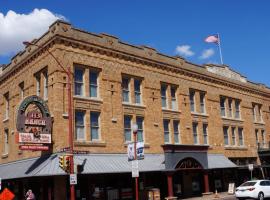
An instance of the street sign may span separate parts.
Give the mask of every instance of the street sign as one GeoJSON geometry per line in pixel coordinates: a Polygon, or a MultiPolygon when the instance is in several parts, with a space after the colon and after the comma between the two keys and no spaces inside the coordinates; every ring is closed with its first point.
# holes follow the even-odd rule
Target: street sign
{"type": "Polygon", "coordinates": [[[132,163],[132,177],[139,177],[139,173],[138,160],[133,160],[132,163]]]}
{"type": "Polygon", "coordinates": [[[0,200],[13,200],[15,196],[11,191],[6,188],[5,188],[1,194],[0,195],[0,200]]]}
{"type": "Polygon", "coordinates": [[[253,164],[249,164],[248,167],[249,171],[253,171],[254,167],[253,164]]]}
{"type": "Polygon", "coordinates": [[[70,174],[70,185],[76,185],[77,183],[77,174],[70,174]]]}

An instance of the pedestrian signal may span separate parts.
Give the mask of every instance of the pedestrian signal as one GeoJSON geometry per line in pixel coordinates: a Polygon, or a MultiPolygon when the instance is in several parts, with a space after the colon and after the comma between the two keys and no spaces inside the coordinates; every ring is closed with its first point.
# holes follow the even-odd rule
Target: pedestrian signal
{"type": "Polygon", "coordinates": [[[62,154],[60,157],[59,155],[59,167],[60,167],[64,170],[65,170],[64,157],[62,154]]]}

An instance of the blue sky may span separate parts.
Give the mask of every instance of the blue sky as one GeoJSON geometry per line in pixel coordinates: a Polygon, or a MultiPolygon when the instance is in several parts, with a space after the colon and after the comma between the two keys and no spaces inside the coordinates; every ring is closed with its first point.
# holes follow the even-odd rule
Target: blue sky
{"type": "Polygon", "coordinates": [[[264,0],[162,0],[117,0],[113,1],[97,0],[80,1],[62,0],[0,0],[0,63],[8,63],[11,56],[21,48],[22,48],[21,41],[40,36],[44,32],[48,29],[48,25],[57,18],[61,17],[68,21],[75,27],[96,33],[106,33],[117,36],[123,41],[137,45],[147,45],[152,47],[163,53],[174,56],[178,54],[184,57],[189,61],[197,64],[212,63],[220,63],[219,53],[216,45],[204,42],[205,37],[215,33],[219,33],[221,38],[221,45],[224,63],[248,78],[248,80],[265,84],[270,86],[270,52],[268,47],[270,46],[270,1],[264,0]],[[7,29],[9,23],[16,27],[7,29]],[[204,60],[201,56],[203,52],[206,52],[204,60]]]}

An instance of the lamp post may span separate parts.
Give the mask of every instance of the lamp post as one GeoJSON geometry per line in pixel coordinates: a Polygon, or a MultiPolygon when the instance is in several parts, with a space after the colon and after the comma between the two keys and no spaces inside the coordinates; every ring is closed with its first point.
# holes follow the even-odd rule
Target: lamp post
{"type": "MultiPolygon", "coordinates": [[[[73,122],[72,103],[72,95],[71,90],[72,84],[71,86],[72,73],[70,67],[67,68],[69,69],[65,69],[61,63],[59,61],[50,51],[46,49],[46,50],[52,57],[62,69],[67,76],[68,94],[68,114],[69,132],[68,130],[69,135],[69,139],[70,155],[70,169],[69,173],[72,174],[74,174],[74,167],[73,148],[73,122]]],[[[70,184],[70,200],[75,200],[75,186],[72,184],[70,184]]],[[[37,46],[38,48],[42,48],[42,46],[35,44],[31,42],[26,41],[22,43],[27,46],[31,45],[33,46],[37,46]]]]}
{"type": "MultiPolygon", "coordinates": [[[[132,127],[134,142],[134,161],[138,162],[137,161],[137,152],[136,148],[137,142],[137,136],[138,126],[137,124],[133,124],[132,127]]],[[[140,199],[139,198],[138,195],[139,197],[138,186],[138,178],[136,175],[135,180],[135,188],[136,200],[140,199]]]]}

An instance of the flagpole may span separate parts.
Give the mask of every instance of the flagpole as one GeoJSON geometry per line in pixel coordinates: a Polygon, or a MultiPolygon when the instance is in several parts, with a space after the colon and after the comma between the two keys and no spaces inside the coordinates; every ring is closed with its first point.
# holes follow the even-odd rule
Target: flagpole
{"type": "Polygon", "coordinates": [[[223,61],[221,49],[221,42],[219,33],[217,33],[218,37],[218,44],[220,56],[221,63],[223,66],[223,61]]]}

